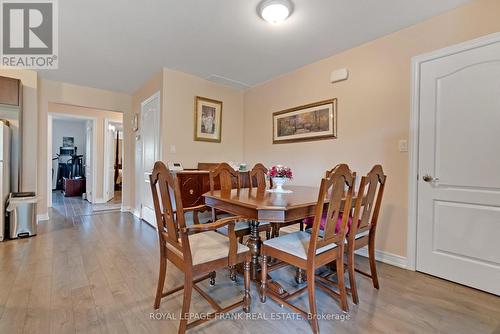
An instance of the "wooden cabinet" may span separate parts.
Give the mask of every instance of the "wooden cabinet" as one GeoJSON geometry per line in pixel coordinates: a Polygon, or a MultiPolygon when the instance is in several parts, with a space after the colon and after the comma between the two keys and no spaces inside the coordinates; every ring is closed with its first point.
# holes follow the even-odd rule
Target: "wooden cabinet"
{"type": "MultiPolygon", "coordinates": [[[[176,173],[178,178],[181,191],[182,202],[184,207],[190,207],[204,204],[204,198],[202,195],[210,190],[209,174],[209,170],[184,170],[176,173]]],[[[249,172],[240,172],[241,182],[241,188],[249,188],[249,172]]],[[[219,185],[216,179],[215,188],[218,189],[219,185]]]]}
{"type": "Polygon", "coordinates": [[[21,84],[20,80],[6,77],[0,77],[0,104],[16,106],[21,106],[21,101],[22,95],[21,84]]]}

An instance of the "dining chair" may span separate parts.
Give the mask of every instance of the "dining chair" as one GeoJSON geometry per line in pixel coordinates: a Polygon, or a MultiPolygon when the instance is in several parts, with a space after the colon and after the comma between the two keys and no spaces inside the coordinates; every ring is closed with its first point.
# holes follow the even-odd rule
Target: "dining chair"
{"type": "MultiPolygon", "coordinates": [[[[210,190],[212,194],[215,190],[216,182],[216,178],[218,178],[221,196],[230,196],[233,189],[236,189],[238,194],[241,191],[240,187],[241,181],[239,172],[234,170],[228,163],[221,163],[214,169],[210,170],[209,174],[210,190]]],[[[243,238],[251,234],[250,224],[246,219],[241,221],[237,221],[234,228],[234,231],[240,243],[243,243],[243,238]]],[[[266,232],[266,239],[270,239],[271,235],[271,224],[267,222],[259,224],[259,232],[266,232]]],[[[236,279],[236,271],[233,265],[230,268],[230,277],[234,282],[236,279]]],[[[214,207],[212,210],[212,220],[216,221],[219,214],[214,207]]],[[[224,235],[228,235],[228,229],[226,226],[216,230],[224,235]]]]}
{"type": "Polygon", "coordinates": [[[319,329],[315,296],[315,282],[318,278],[318,287],[331,296],[339,299],[342,310],[348,311],[347,297],[344,279],[344,264],[343,260],[346,228],[348,219],[348,215],[343,216],[340,229],[335,229],[341,211],[350,211],[354,185],[354,175],[345,163],[337,166],[329,176],[322,179],[315,209],[315,218],[311,234],[304,231],[298,231],[264,241],[261,247],[262,260],[261,271],[261,285],[260,290],[261,302],[265,302],[267,293],[274,300],[282,305],[286,305],[294,311],[299,313],[309,320],[314,333],[319,333],[319,329]],[[267,255],[307,271],[307,285],[284,297],[279,296],[267,290],[267,255]],[[338,276],[337,291],[332,290],[331,282],[315,275],[315,269],[336,260],[338,276]],[[309,302],[309,313],[303,310],[288,301],[298,296],[307,290],[309,302]],[[327,216],[323,237],[319,236],[321,218],[326,207],[327,216]]]}
{"type": "MultiPolygon", "coordinates": [[[[268,170],[262,163],[257,163],[252,169],[249,174],[250,183],[250,187],[253,191],[254,187],[258,193],[264,192],[266,189],[272,189],[273,186],[272,179],[267,177],[268,170]],[[267,186],[267,180],[269,180],[269,188],[267,186]]],[[[284,227],[300,223],[300,230],[303,231],[304,227],[302,220],[285,223],[271,223],[272,227],[271,236],[275,237],[279,236],[279,231],[281,227],[284,227]]]]}
{"type": "Polygon", "coordinates": [[[192,290],[196,290],[216,311],[191,322],[186,315],[181,317],[178,333],[184,333],[188,329],[214,318],[217,314],[225,313],[242,305],[245,312],[250,312],[250,266],[251,256],[249,248],[237,242],[234,230],[235,223],[242,221],[244,217],[231,217],[209,223],[186,226],[185,219],[186,210],[183,208],[181,194],[177,176],[169,171],[163,162],[157,161],[154,166],[153,172],[150,176],[150,182],[158,230],[160,250],[160,267],[154,309],[159,309],[161,299],[181,290],[184,290],[181,315],[189,314],[192,290]],[[242,300],[226,307],[221,306],[196,284],[209,278],[212,286],[215,282],[215,270],[234,265],[244,262],[244,296],[242,300]],[[163,293],[168,260],[184,273],[184,284],[163,293]],[[226,226],[228,230],[228,238],[214,231],[226,226]]]}
{"type": "Polygon", "coordinates": [[[349,275],[350,287],[351,296],[355,304],[359,304],[355,275],[355,271],[367,277],[371,278],[374,288],[379,289],[379,283],[377,273],[375,255],[375,243],[376,229],[385,185],[387,177],[384,173],[381,165],[375,165],[366,176],[362,177],[359,186],[352,216],[352,220],[358,224],[351,224],[349,232],[347,236],[347,263],[349,275]],[[368,255],[370,267],[370,274],[355,268],[354,257],[355,250],[359,249],[368,245],[368,255]]]}
{"type": "MultiPolygon", "coordinates": [[[[215,189],[215,179],[219,178],[221,196],[229,196],[232,189],[237,189],[238,194],[240,191],[240,177],[239,172],[234,170],[228,163],[221,163],[215,169],[211,170],[209,175],[210,181],[210,191],[213,193],[215,189]]],[[[249,235],[250,235],[250,225],[248,221],[240,221],[235,226],[235,232],[241,243],[243,242],[243,237],[249,235]]],[[[269,223],[265,222],[259,225],[259,232],[266,232],[266,239],[269,239],[271,235],[271,227],[269,223]]],[[[215,209],[212,209],[212,214],[214,221],[217,217],[217,213],[215,209]]],[[[221,229],[221,233],[227,234],[227,229],[221,229]]],[[[251,175],[249,179],[252,179],[251,175]]]]}

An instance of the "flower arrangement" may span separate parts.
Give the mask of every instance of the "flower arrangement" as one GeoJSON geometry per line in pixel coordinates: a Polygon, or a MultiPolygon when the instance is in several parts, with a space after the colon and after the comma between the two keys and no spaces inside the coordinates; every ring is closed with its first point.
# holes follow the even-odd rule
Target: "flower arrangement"
{"type": "Polygon", "coordinates": [[[268,172],[268,176],[272,178],[281,178],[292,179],[293,175],[292,170],[288,167],[280,165],[276,165],[271,167],[268,172]]]}

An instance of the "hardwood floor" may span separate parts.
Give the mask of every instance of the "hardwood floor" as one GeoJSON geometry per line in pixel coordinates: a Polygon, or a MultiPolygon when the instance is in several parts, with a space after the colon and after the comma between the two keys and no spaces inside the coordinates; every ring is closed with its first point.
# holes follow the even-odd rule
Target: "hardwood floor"
{"type": "MultiPolygon", "coordinates": [[[[178,320],[150,320],[156,285],[158,262],[158,244],[156,232],[149,226],[128,213],[113,212],[92,214],[92,210],[70,199],[62,203],[54,202],[55,208],[50,211],[51,220],[39,224],[38,237],[0,243],[0,333],[177,333],[178,320]]],[[[370,281],[362,277],[358,278],[360,301],[359,307],[349,303],[350,309],[347,320],[320,320],[320,328],[323,333],[489,333],[500,327],[500,298],[426,275],[379,263],[381,290],[373,289],[370,281]]],[[[252,306],[253,320],[216,320],[194,329],[192,333],[310,333],[310,326],[303,320],[265,320],[261,318],[289,311],[269,300],[263,305],[258,299],[256,286],[252,286],[252,306]]],[[[216,287],[209,287],[208,282],[201,283],[202,288],[225,305],[242,297],[242,278],[235,284],[229,280],[227,271],[219,271],[216,287]]],[[[179,312],[182,301],[182,291],[163,300],[157,317],[168,318],[179,312]]],[[[319,313],[342,315],[339,304],[321,291],[317,290],[319,313]]],[[[293,269],[284,268],[271,274],[288,288],[294,288],[293,269]]],[[[170,263],[167,270],[167,289],[182,283],[183,276],[170,263]]],[[[206,312],[212,309],[194,292],[192,306],[192,312],[206,312]]],[[[307,295],[297,300],[301,307],[307,306],[307,295]]],[[[367,270],[367,260],[358,257],[359,265],[367,270]]],[[[242,310],[232,315],[243,315],[242,310]]]]}

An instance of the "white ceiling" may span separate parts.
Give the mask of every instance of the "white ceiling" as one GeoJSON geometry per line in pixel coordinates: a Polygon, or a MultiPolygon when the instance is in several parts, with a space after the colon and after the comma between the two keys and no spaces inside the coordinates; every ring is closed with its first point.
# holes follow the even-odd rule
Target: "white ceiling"
{"type": "Polygon", "coordinates": [[[260,83],[309,63],[319,60],[411,25],[468,2],[466,0],[294,0],[294,11],[291,17],[281,25],[271,25],[260,18],[256,10],[259,0],[87,0],[59,0],[59,70],[40,71],[42,77],[81,85],[130,93],[137,89],[163,66],[217,81],[226,78],[234,81],[231,85],[240,89],[260,83]]]}

